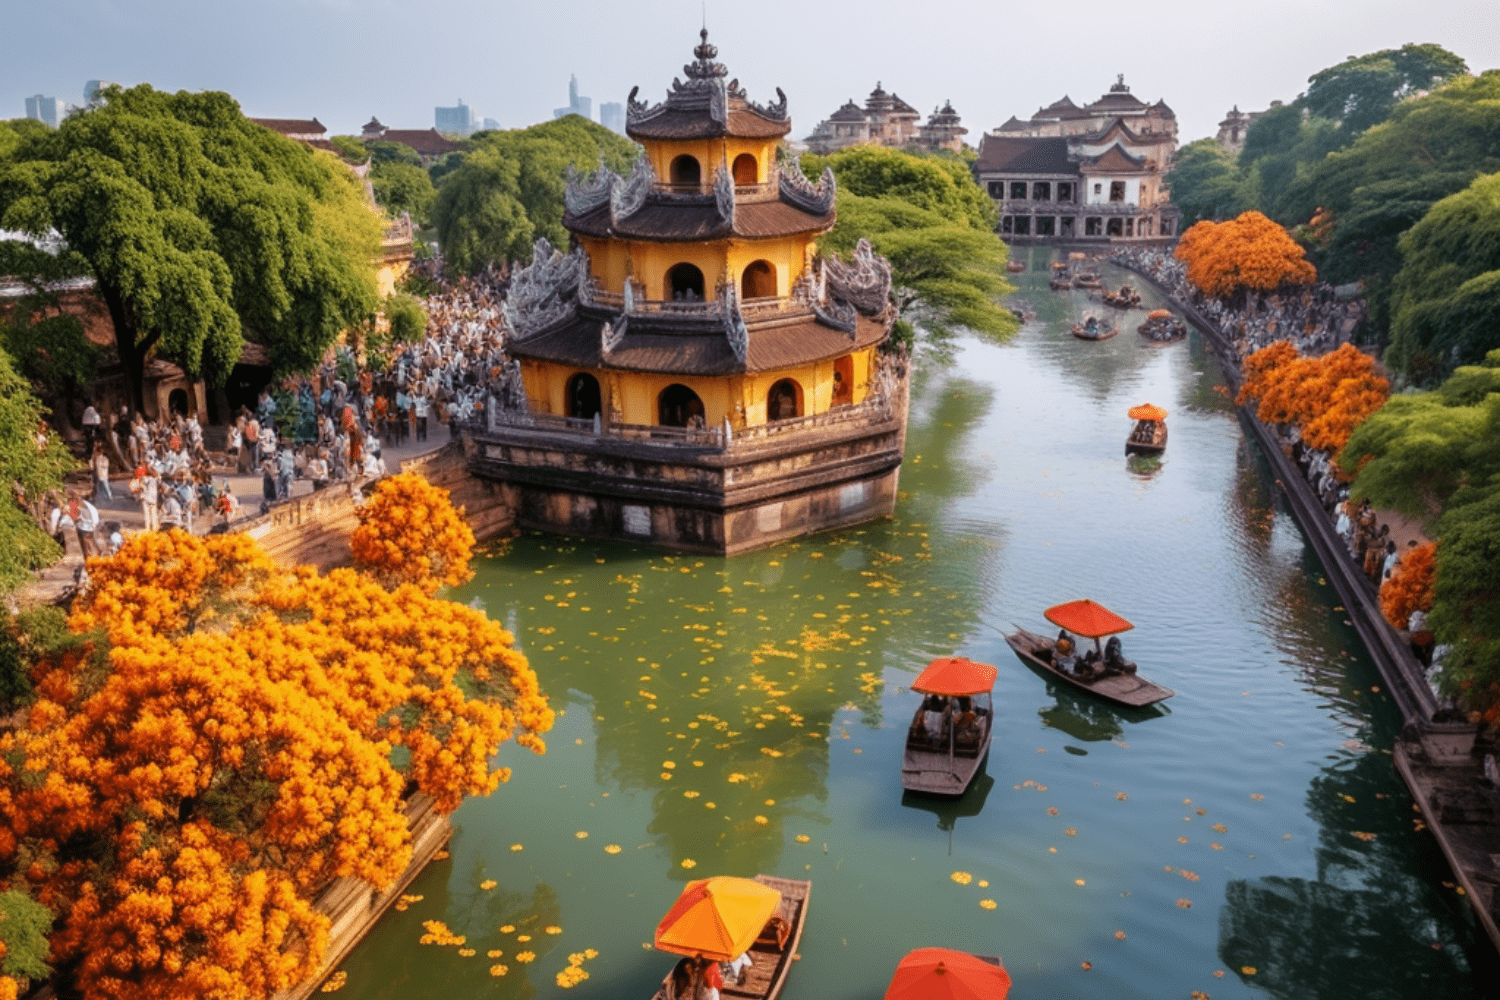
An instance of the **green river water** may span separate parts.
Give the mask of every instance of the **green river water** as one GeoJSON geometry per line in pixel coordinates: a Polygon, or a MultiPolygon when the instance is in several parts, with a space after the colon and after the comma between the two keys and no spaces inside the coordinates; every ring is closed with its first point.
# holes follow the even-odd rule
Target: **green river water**
{"type": "Polygon", "coordinates": [[[1035,270],[1015,277],[1039,317],[1004,347],[967,339],[918,365],[898,512],[891,519],[730,559],[673,556],[634,547],[527,535],[478,565],[475,581],[457,593],[512,629],[561,715],[542,758],[508,744],[499,755],[513,780],[455,813],[451,857],[432,864],[409,891],[423,899],[386,917],[347,960],[343,995],[368,1000],[541,997],[648,998],[674,959],[643,947],[686,880],[716,873],[813,879],[807,927],[784,995],[789,1000],[880,998],[900,955],[929,944],[1003,956],[1019,998],[1283,997],[1287,1000],[1489,996],[1497,965],[1429,834],[1414,832],[1412,806],[1387,752],[1400,718],[1236,418],[1201,339],[1150,347],[1134,331],[1145,310],[1124,315],[1124,333],[1106,343],[1081,343],[1067,332],[1086,307],[1082,292],[1048,293],[1041,250],[1035,270]],[[960,802],[904,799],[899,781],[902,740],[916,699],[905,687],[930,658],[954,652],[996,664],[996,736],[986,772],[960,802]],[[1044,607],[1083,595],[1095,598],[1136,623],[1124,646],[1145,675],[1179,692],[1160,710],[1130,713],[1054,685],[1017,661],[999,636],[1012,622],[1045,632],[1044,607]],[[1161,461],[1125,460],[1126,409],[1148,400],[1170,410],[1171,444],[1161,461]],[[418,943],[426,920],[441,920],[478,953],[418,943]],[[567,991],[553,981],[570,954],[591,949],[588,980],[567,991]]]}

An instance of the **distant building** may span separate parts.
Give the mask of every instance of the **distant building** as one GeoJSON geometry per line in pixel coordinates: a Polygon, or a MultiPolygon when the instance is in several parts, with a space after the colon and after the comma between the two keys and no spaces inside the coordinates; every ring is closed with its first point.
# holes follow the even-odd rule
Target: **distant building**
{"type": "Polygon", "coordinates": [[[880,145],[896,147],[919,144],[921,133],[921,115],[916,109],[893,93],[887,93],[878,81],[862,108],[850,100],[817,126],[805,141],[812,153],[824,154],[855,145],[880,145]]]}
{"type": "Polygon", "coordinates": [[[87,80],[83,92],[85,107],[94,107],[101,103],[100,92],[107,87],[116,86],[113,81],[101,80],[87,80]]]}
{"type": "Polygon", "coordinates": [[[554,110],[554,118],[562,118],[575,113],[586,119],[592,120],[592,98],[579,95],[577,78],[574,74],[570,77],[569,94],[569,106],[554,110]]]}
{"type": "Polygon", "coordinates": [[[327,129],[315,118],[309,120],[250,117],[249,120],[289,138],[313,144],[326,141],[327,129]]]}
{"type": "Polygon", "coordinates": [[[495,119],[486,116],[482,121],[482,129],[486,131],[498,131],[501,127],[500,123],[495,119]]]}
{"type": "Polygon", "coordinates": [[[472,108],[464,104],[460,97],[455,107],[435,107],[435,126],[438,132],[465,136],[471,134],[475,129],[475,116],[472,108]]]}
{"type": "Polygon", "coordinates": [[[623,103],[607,102],[600,105],[600,124],[609,129],[621,135],[625,134],[626,126],[625,109],[623,103]]]}
{"type": "Polygon", "coordinates": [[[932,150],[947,150],[958,152],[963,146],[963,137],[969,131],[962,126],[960,117],[948,100],[940,109],[936,108],[926,123],[920,127],[916,145],[932,150]]]}
{"type": "Polygon", "coordinates": [[[60,99],[39,94],[25,99],[26,117],[43,122],[53,128],[57,128],[63,120],[77,108],[60,99]]]}
{"type": "Polygon", "coordinates": [[[436,128],[425,130],[406,130],[390,129],[373,117],[361,128],[361,139],[367,142],[374,141],[394,142],[406,146],[416,152],[424,165],[447,153],[463,149],[463,145],[440,134],[436,128]]]}
{"type": "Polygon", "coordinates": [[[1033,241],[1142,240],[1175,236],[1179,211],[1171,204],[1164,176],[1176,151],[1176,115],[1162,100],[1150,105],[1133,96],[1121,76],[1106,95],[1080,108],[1066,96],[1024,122],[1013,117],[994,132],[984,134],[974,169],[976,179],[997,203],[1001,217],[1000,235],[1007,240],[1033,241]]]}
{"type": "MultiPolygon", "coordinates": [[[[1216,140],[1227,153],[1237,157],[1243,149],[1250,126],[1265,112],[1241,112],[1235,104],[1219,124],[1216,140]]],[[[1282,102],[1274,100],[1271,104],[1272,109],[1280,107],[1282,102]]]]}

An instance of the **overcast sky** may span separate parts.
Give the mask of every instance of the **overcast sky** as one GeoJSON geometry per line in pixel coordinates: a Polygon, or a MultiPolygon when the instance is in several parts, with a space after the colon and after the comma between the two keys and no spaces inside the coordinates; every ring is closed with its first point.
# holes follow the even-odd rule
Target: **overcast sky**
{"type": "MultiPolygon", "coordinates": [[[[1212,134],[1230,105],[1261,110],[1273,99],[1290,100],[1305,88],[1307,76],[1346,57],[1415,42],[1436,42],[1463,57],[1472,71],[1500,67],[1500,8],[1494,0],[1277,0],[1233,5],[1211,0],[1163,0],[1006,3],[975,0],[828,0],[780,4],[708,1],[706,19],[720,58],[757,101],[774,100],[777,85],[787,91],[797,139],[849,98],[861,102],[878,80],[925,114],[950,98],[976,144],[982,132],[1068,94],[1080,104],[1098,97],[1122,72],[1136,97],[1165,100],[1178,114],[1182,142],[1212,134]]],[[[636,83],[649,100],[658,101],[691,54],[704,9],[701,0],[648,0],[611,4],[518,0],[4,0],[0,22],[0,117],[23,116],[25,96],[39,93],[80,103],[86,79],[231,93],[251,117],[319,118],[334,133],[354,133],[372,114],[391,127],[424,128],[433,125],[433,107],[463,101],[507,128],[536,123],[566,102],[570,73],[595,103],[622,101],[636,83]]]]}

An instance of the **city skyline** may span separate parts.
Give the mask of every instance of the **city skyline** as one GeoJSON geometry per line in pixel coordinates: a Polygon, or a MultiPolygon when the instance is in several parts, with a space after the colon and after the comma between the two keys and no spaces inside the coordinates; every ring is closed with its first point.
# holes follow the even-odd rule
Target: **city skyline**
{"type": "MultiPolygon", "coordinates": [[[[689,56],[704,14],[701,4],[675,0],[657,5],[649,18],[622,10],[600,10],[581,27],[543,10],[440,0],[392,32],[389,16],[406,9],[383,3],[355,8],[351,0],[273,1],[211,9],[164,0],[60,0],[53,8],[22,7],[10,15],[12,37],[36,37],[0,67],[0,116],[23,117],[25,98],[40,94],[79,104],[85,80],[102,78],[175,90],[227,90],[252,117],[319,117],[333,134],[354,134],[373,113],[396,127],[429,127],[434,108],[458,93],[505,129],[551,119],[573,74],[598,107],[624,100],[634,85],[644,100],[658,101],[689,56]],[[389,59],[389,37],[399,37],[427,58],[401,60],[411,74],[363,72],[371,52],[389,59]],[[455,58],[445,24],[465,22],[467,39],[494,39],[473,49],[474,58],[455,58]],[[280,9],[302,22],[298,32],[286,33],[280,9]],[[383,15],[352,19],[352,11],[383,15]]],[[[1117,6],[1086,0],[1071,13],[1096,30],[1061,35],[1044,45],[1017,41],[1015,14],[975,3],[941,0],[916,24],[896,6],[836,4],[800,11],[792,24],[727,5],[707,8],[707,23],[722,60],[756,100],[772,100],[779,86],[789,95],[797,140],[836,108],[882,81],[924,113],[950,99],[976,142],[981,134],[1065,95],[1092,100],[1122,73],[1137,97],[1164,100],[1177,112],[1182,142],[1211,135],[1228,108],[1259,109],[1302,92],[1308,76],[1347,57],[1413,42],[1435,42],[1463,57],[1475,73],[1500,66],[1500,34],[1488,29],[1492,13],[1478,0],[1448,0],[1424,9],[1421,26],[1410,25],[1409,9],[1388,0],[1362,4],[1355,18],[1347,5],[1275,3],[1251,18],[1160,0],[1138,8],[1114,31],[1097,30],[1119,14],[1117,6]]]]}

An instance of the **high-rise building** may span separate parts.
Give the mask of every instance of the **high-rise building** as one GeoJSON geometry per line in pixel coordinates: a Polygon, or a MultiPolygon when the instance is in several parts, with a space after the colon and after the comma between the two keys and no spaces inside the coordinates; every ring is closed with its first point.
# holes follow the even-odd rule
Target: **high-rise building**
{"type": "Polygon", "coordinates": [[[57,128],[63,119],[76,108],[57,97],[48,97],[39,94],[25,99],[26,117],[41,121],[53,128],[57,128]]]}
{"type": "Polygon", "coordinates": [[[570,78],[569,93],[569,106],[554,110],[554,118],[562,118],[572,114],[577,114],[584,118],[592,120],[592,98],[585,96],[580,96],[578,92],[578,82],[575,74],[570,78]]]}
{"type": "Polygon", "coordinates": [[[500,123],[495,118],[485,117],[482,121],[482,128],[487,131],[498,131],[501,127],[500,123]]]}
{"type": "Polygon", "coordinates": [[[625,112],[623,103],[608,102],[600,104],[600,124],[609,129],[621,135],[625,134],[625,112]]]}
{"type": "Polygon", "coordinates": [[[116,85],[112,80],[90,80],[85,83],[83,94],[85,107],[93,107],[98,105],[102,100],[99,96],[100,91],[108,87],[116,85]]]}
{"type": "Polygon", "coordinates": [[[455,107],[443,107],[439,106],[435,108],[435,127],[439,132],[463,135],[468,135],[475,130],[475,116],[472,108],[464,104],[460,97],[455,107]]]}

